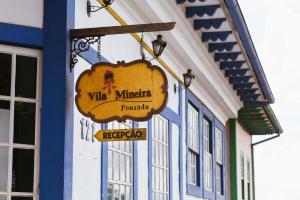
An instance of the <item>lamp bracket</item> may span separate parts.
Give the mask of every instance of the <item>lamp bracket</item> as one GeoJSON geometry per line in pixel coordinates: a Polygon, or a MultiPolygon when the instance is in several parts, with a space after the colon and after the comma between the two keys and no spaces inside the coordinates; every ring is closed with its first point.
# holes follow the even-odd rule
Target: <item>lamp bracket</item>
{"type": "Polygon", "coordinates": [[[107,7],[113,3],[114,1],[114,0],[109,4],[104,4],[104,6],[97,6],[91,5],[91,4],[90,0],[87,0],[87,6],[86,8],[88,17],[90,17],[90,16],[92,12],[96,12],[102,9],[107,7]]]}
{"type": "Polygon", "coordinates": [[[91,37],[84,37],[72,38],[71,45],[71,54],[70,67],[70,71],[72,71],[72,70],[77,62],[78,62],[78,60],[77,56],[81,53],[89,50],[91,45],[95,43],[100,41],[101,37],[102,36],[95,36],[91,37]]]}
{"type": "Polygon", "coordinates": [[[121,26],[99,27],[94,28],[72,29],[70,30],[71,46],[71,53],[70,70],[71,72],[78,60],[77,56],[81,53],[89,50],[90,46],[91,45],[99,41],[102,36],[109,35],[124,34],[144,32],[168,31],[175,27],[175,22],[169,22],[167,23],[153,23],[147,24],[127,25],[121,26]]]}
{"type": "Polygon", "coordinates": [[[175,95],[176,93],[181,91],[185,89],[187,89],[184,85],[180,84],[177,86],[175,83],[174,86],[174,91],[175,95]]]}

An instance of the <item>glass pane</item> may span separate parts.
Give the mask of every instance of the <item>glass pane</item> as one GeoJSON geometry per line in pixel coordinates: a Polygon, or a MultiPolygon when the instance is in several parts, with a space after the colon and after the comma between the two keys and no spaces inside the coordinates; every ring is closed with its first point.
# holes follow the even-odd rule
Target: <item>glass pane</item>
{"type": "Polygon", "coordinates": [[[13,152],[13,159],[12,180],[12,191],[15,192],[33,192],[34,169],[34,150],[26,149],[14,149],[13,152]]]}
{"type": "Polygon", "coordinates": [[[125,191],[125,187],[126,186],[122,185],[120,187],[120,195],[121,199],[120,197],[121,200],[125,200],[125,195],[126,195],[125,191]]]}
{"type": "Polygon", "coordinates": [[[7,197],[5,196],[0,195],[0,200],[7,200],[7,197]]]}
{"type": "Polygon", "coordinates": [[[108,186],[108,190],[107,195],[108,195],[107,199],[109,200],[113,200],[113,193],[112,195],[113,191],[113,184],[110,183],[108,186]]]}
{"type": "Polygon", "coordinates": [[[114,180],[118,180],[116,181],[120,180],[120,167],[119,169],[120,165],[120,154],[115,152],[114,155],[114,180]]]}
{"type": "Polygon", "coordinates": [[[120,194],[119,185],[115,184],[114,187],[114,192],[115,200],[120,200],[120,194]]]}
{"type": "Polygon", "coordinates": [[[3,95],[10,96],[11,84],[11,70],[12,60],[12,56],[8,54],[0,53],[0,83],[1,81],[0,88],[0,95],[3,95]]]}
{"type": "Polygon", "coordinates": [[[130,165],[130,157],[128,156],[126,156],[126,168],[125,166],[126,170],[126,182],[129,182],[127,183],[131,182],[131,177],[130,179],[131,174],[130,171],[131,166],[130,165]]]}
{"type": "Polygon", "coordinates": [[[109,150],[108,153],[108,180],[112,180],[113,178],[113,172],[112,174],[113,169],[113,165],[112,160],[113,160],[112,155],[113,155],[111,150],[109,150]]]}
{"type": "Polygon", "coordinates": [[[0,142],[8,143],[9,141],[9,134],[10,116],[10,102],[8,101],[0,101],[0,142]]]}
{"type": "Polygon", "coordinates": [[[131,188],[132,187],[128,186],[126,188],[126,200],[130,200],[131,198],[131,188]]]}
{"type": "Polygon", "coordinates": [[[33,200],[33,197],[11,197],[11,200],[33,200]]]}
{"type": "Polygon", "coordinates": [[[36,97],[36,88],[37,60],[36,58],[23,56],[17,56],[16,59],[16,73],[15,92],[15,96],[21,97],[34,98],[36,97]]]}
{"type": "Polygon", "coordinates": [[[29,103],[17,102],[15,103],[14,120],[14,143],[29,144],[35,145],[35,104],[29,103]]]}
{"type": "MultiPolygon", "coordinates": [[[[5,192],[7,192],[7,188],[8,170],[8,147],[4,147],[0,146],[0,191],[5,192]]],[[[1,200],[1,196],[0,199],[1,200]]]]}
{"type": "Polygon", "coordinates": [[[125,182],[125,166],[126,168],[125,156],[126,155],[122,154],[120,156],[120,180],[123,182],[125,182]]]}
{"type": "Polygon", "coordinates": [[[120,149],[121,151],[125,151],[125,142],[120,142],[120,149]]]}

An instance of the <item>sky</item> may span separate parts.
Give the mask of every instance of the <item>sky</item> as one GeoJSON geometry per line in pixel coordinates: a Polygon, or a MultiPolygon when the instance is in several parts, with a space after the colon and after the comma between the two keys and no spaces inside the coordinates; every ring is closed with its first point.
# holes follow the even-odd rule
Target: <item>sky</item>
{"type": "Polygon", "coordinates": [[[300,200],[300,126],[300,66],[298,60],[300,56],[300,0],[238,0],[246,21],[258,54],[262,64],[272,90],[276,101],[272,107],[284,130],[284,132],[281,137],[255,147],[255,172],[256,200],[284,200],[289,199],[300,200]]]}

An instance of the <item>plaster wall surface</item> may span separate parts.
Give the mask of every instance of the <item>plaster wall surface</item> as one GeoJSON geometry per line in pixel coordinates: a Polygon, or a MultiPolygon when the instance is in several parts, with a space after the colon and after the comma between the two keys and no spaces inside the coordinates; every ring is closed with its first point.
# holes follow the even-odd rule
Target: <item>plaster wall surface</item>
{"type": "MultiPolygon", "coordinates": [[[[99,199],[101,195],[101,143],[97,142],[93,143],[81,138],[81,130],[80,119],[88,120],[77,111],[76,106],[74,106],[74,132],[73,161],[74,165],[73,170],[73,199],[79,200],[83,199],[99,199]]],[[[101,38],[101,55],[110,62],[115,63],[122,60],[129,62],[141,58],[139,42],[134,39],[130,34],[125,34],[121,35],[109,35],[101,38]]],[[[173,182],[172,187],[174,200],[180,200],[179,185],[179,176],[182,172],[183,199],[196,200],[202,199],[187,195],[186,189],[186,159],[185,102],[185,90],[182,90],[182,134],[182,161],[183,171],[179,172],[179,128],[176,124],[172,124],[172,169],[173,182]]],[[[197,96],[213,113],[223,124],[230,118],[236,110],[230,110],[224,108],[224,102],[222,98],[227,93],[219,94],[212,85],[204,83],[208,79],[203,76],[201,71],[197,70],[196,73],[197,78],[191,87],[192,90],[197,96]]],[[[104,9],[92,14],[89,18],[86,13],[86,1],[80,0],[76,0],[76,11],[75,28],[115,26],[121,25],[104,9]]],[[[149,188],[148,181],[148,141],[137,141],[138,175],[138,199],[147,200],[149,188]]],[[[183,51],[177,46],[168,45],[162,57],[174,74],[176,74],[182,81],[182,74],[186,72],[188,63],[178,55],[178,51],[183,51]]],[[[164,21],[162,19],[154,18],[151,10],[140,17],[136,15],[127,7],[122,3],[115,1],[113,8],[128,24],[149,23],[164,21]]],[[[168,92],[169,96],[167,106],[169,108],[179,115],[179,93],[174,91],[174,85],[178,90],[178,81],[168,71],[163,68],[157,60],[151,60],[152,64],[160,66],[166,73],[168,80],[169,87],[168,92]]],[[[90,69],[91,64],[79,57],[79,61],[76,65],[74,78],[76,82],[78,76],[85,70],[90,69]]],[[[157,33],[144,33],[144,40],[148,45],[155,38],[157,33]]],[[[175,38],[180,39],[178,35],[175,37],[166,32],[163,32],[167,41],[171,44],[175,38]]],[[[201,61],[197,67],[212,67],[207,65],[207,61],[201,61]]],[[[138,127],[148,127],[148,122],[141,122],[138,127]]],[[[222,84],[218,78],[214,79],[209,78],[217,84],[222,84]]],[[[92,0],[92,5],[99,5],[98,1],[92,0]]],[[[151,59],[151,56],[145,51],[147,59],[151,59]]],[[[96,124],[96,131],[100,129],[100,124],[96,124]]],[[[96,44],[91,47],[96,50],[98,49],[96,44]]],[[[142,11],[137,8],[139,15],[142,11]]],[[[185,53],[191,51],[191,49],[187,49],[185,53]]],[[[134,5],[138,2],[134,1],[134,3],[129,5],[134,5]]],[[[207,59],[203,54],[201,58],[207,59]]],[[[142,4],[145,2],[138,1],[142,4]]]]}
{"type": "MultiPolygon", "coordinates": [[[[241,178],[242,173],[241,168],[241,156],[245,157],[244,158],[244,172],[245,180],[246,182],[247,176],[247,161],[251,162],[250,163],[250,175],[252,178],[252,172],[251,167],[252,169],[251,156],[251,147],[252,139],[250,134],[245,131],[241,125],[237,122],[236,127],[236,136],[237,150],[236,154],[237,158],[237,177],[238,189],[238,199],[242,199],[242,195],[241,178]]],[[[245,184],[245,197],[248,197],[247,188],[245,184]]],[[[252,180],[250,179],[251,184],[252,184],[252,180]]],[[[250,191],[252,191],[252,186],[251,189],[250,191]]],[[[252,193],[251,196],[252,198],[252,193]]]]}
{"type": "Polygon", "coordinates": [[[1,3],[0,10],[0,22],[27,26],[41,28],[43,27],[43,0],[27,0],[23,1],[13,0],[1,0],[0,5],[1,3]]]}

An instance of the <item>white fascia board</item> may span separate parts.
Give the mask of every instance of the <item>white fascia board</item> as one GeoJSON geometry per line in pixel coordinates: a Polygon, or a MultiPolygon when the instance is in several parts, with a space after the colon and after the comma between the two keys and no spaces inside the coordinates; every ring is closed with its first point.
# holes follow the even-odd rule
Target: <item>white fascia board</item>
{"type": "MultiPolygon", "coordinates": [[[[172,0],[167,1],[153,0],[146,0],[142,1],[138,0],[133,0],[130,4],[122,1],[116,1],[115,9],[122,14],[126,13],[127,17],[120,15],[128,19],[133,23],[150,23],[175,21],[176,23],[175,29],[171,31],[162,33],[168,42],[166,50],[162,56],[162,59],[176,71],[174,71],[180,78],[182,73],[186,72],[187,67],[191,68],[196,75],[196,79],[192,84],[191,89],[198,97],[221,121],[226,122],[228,118],[232,118],[237,117],[237,112],[243,105],[239,98],[233,90],[224,75],[219,69],[219,67],[207,50],[206,45],[202,43],[199,37],[193,29],[188,21],[183,14],[172,0]]],[[[154,34],[146,34],[154,37],[156,33],[154,34]]],[[[145,37],[146,41],[148,39],[146,35],[145,37]]],[[[148,41],[152,41],[150,37],[148,41]]]]}

